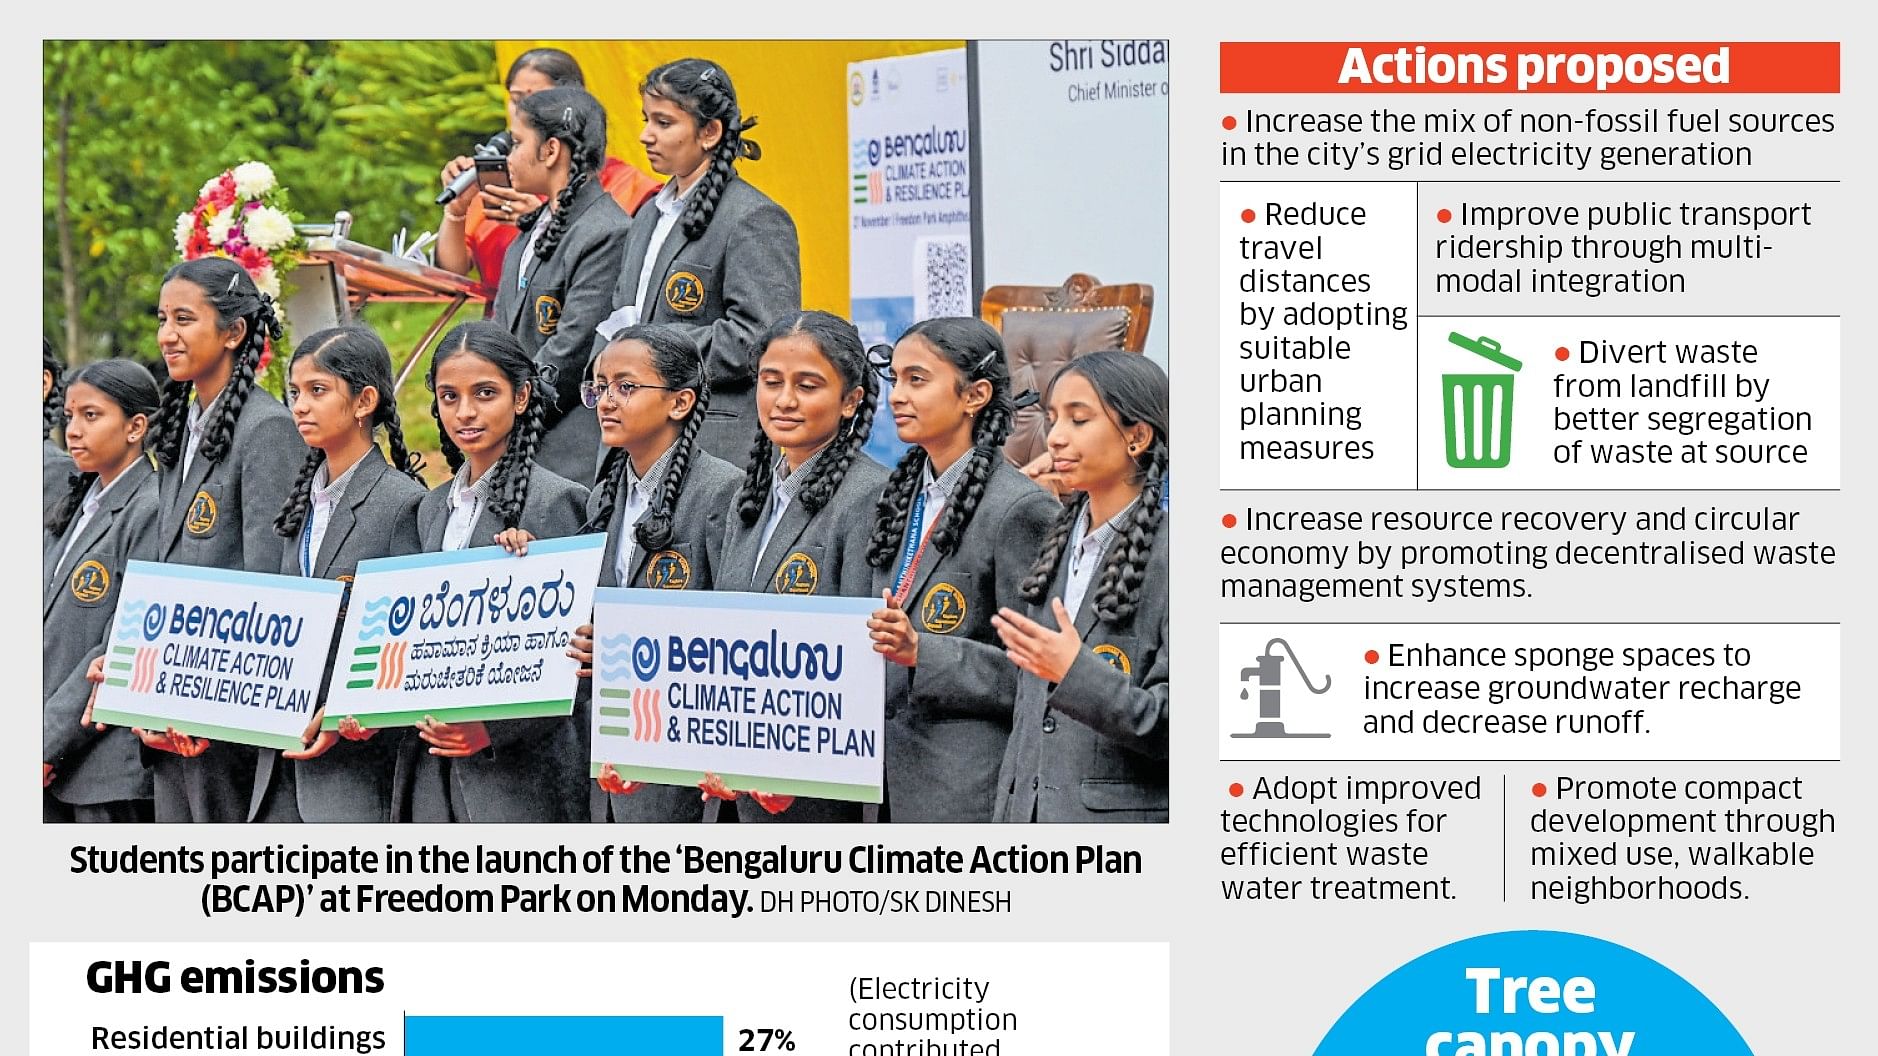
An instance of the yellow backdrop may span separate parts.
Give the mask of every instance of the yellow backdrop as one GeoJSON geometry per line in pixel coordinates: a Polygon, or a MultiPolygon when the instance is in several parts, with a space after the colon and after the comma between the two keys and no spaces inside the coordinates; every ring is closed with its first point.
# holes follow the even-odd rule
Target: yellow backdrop
{"type": "Polygon", "coordinates": [[[590,90],[608,111],[610,154],[650,171],[637,138],[642,126],[638,84],[653,67],[676,58],[699,56],[720,64],[732,79],[743,113],[760,121],[750,136],[763,146],[763,160],[739,163],[739,173],[782,205],[796,222],[801,246],[804,306],[849,315],[849,198],[846,67],[850,62],[964,46],[960,41],[509,41],[496,43],[500,71],[529,47],[550,46],[566,50],[580,62],[590,90]]]}

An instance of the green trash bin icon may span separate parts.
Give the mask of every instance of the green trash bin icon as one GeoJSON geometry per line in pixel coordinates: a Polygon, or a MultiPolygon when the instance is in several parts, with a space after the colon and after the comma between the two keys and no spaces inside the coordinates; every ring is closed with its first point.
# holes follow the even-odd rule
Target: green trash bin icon
{"type": "MultiPolygon", "coordinates": [[[[1453,468],[1502,468],[1509,464],[1515,374],[1443,374],[1442,379],[1445,427],[1446,462],[1453,468]]],[[[1487,337],[1471,338],[1451,331],[1449,342],[1517,373],[1523,364],[1502,352],[1499,342],[1487,337]]]]}

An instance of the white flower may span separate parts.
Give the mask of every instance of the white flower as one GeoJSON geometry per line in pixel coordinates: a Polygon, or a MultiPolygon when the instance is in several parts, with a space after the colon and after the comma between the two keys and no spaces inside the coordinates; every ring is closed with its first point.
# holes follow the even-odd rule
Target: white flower
{"type": "Polygon", "coordinates": [[[254,200],[265,194],[276,186],[276,178],[270,167],[262,162],[246,162],[233,169],[236,193],[242,200],[254,200]]]}
{"type": "Polygon", "coordinates": [[[278,301],[281,295],[281,288],[279,278],[273,266],[269,264],[262,267],[258,273],[252,276],[258,288],[272,299],[278,301]]]}
{"type": "Polygon", "coordinates": [[[206,198],[217,189],[220,179],[220,173],[205,182],[198,195],[198,199],[206,198]]]}
{"type": "Polygon", "coordinates": [[[265,251],[272,252],[288,245],[296,237],[292,220],[281,211],[269,206],[263,206],[247,213],[243,225],[247,241],[265,251]]]}
{"type": "Polygon", "coordinates": [[[229,232],[239,214],[235,208],[217,211],[209,219],[206,226],[207,235],[212,246],[219,248],[226,242],[229,232]]]}
{"type": "Polygon", "coordinates": [[[193,231],[194,217],[192,212],[183,212],[177,218],[174,232],[175,242],[178,253],[186,252],[189,239],[193,231]]]}

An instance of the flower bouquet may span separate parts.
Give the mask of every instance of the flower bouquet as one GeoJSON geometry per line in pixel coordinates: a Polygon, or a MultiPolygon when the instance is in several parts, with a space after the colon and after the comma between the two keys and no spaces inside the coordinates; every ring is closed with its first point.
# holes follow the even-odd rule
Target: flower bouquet
{"type": "Polygon", "coordinates": [[[294,263],[294,251],[298,241],[293,218],[286,209],[286,195],[268,164],[249,160],[205,182],[193,210],[178,215],[175,228],[176,247],[186,261],[214,254],[234,259],[250,274],[259,289],[278,302],[281,297],[281,280],[294,263]]]}

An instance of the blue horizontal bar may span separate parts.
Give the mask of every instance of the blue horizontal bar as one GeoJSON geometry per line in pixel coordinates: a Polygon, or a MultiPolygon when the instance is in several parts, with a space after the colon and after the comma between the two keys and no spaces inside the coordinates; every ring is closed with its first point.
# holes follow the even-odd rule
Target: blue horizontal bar
{"type": "Polygon", "coordinates": [[[525,1053],[584,1053],[611,1056],[723,1056],[723,1017],[706,1016],[413,1016],[405,1017],[405,1056],[513,1056],[525,1053]]]}
{"type": "MultiPolygon", "coordinates": [[[[510,556],[499,544],[452,551],[441,551],[360,561],[357,570],[360,575],[420,567],[437,567],[490,560],[510,556]]],[[[606,536],[602,532],[584,535],[534,540],[528,543],[529,555],[562,553],[604,548],[606,536]]]]}
{"type": "Polygon", "coordinates": [[[336,596],[344,592],[347,585],[336,580],[241,571],[216,567],[131,560],[126,564],[126,571],[136,573],[141,577],[171,578],[199,582],[298,591],[336,596]]]}
{"type": "Polygon", "coordinates": [[[694,607],[733,610],[786,612],[799,615],[817,613],[828,615],[870,615],[885,604],[878,595],[868,598],[747,593],[726,591],[684,591],[641,588],[601,587],[595,591],[595,600],[600,603],[678,607],[694,607]]]}

